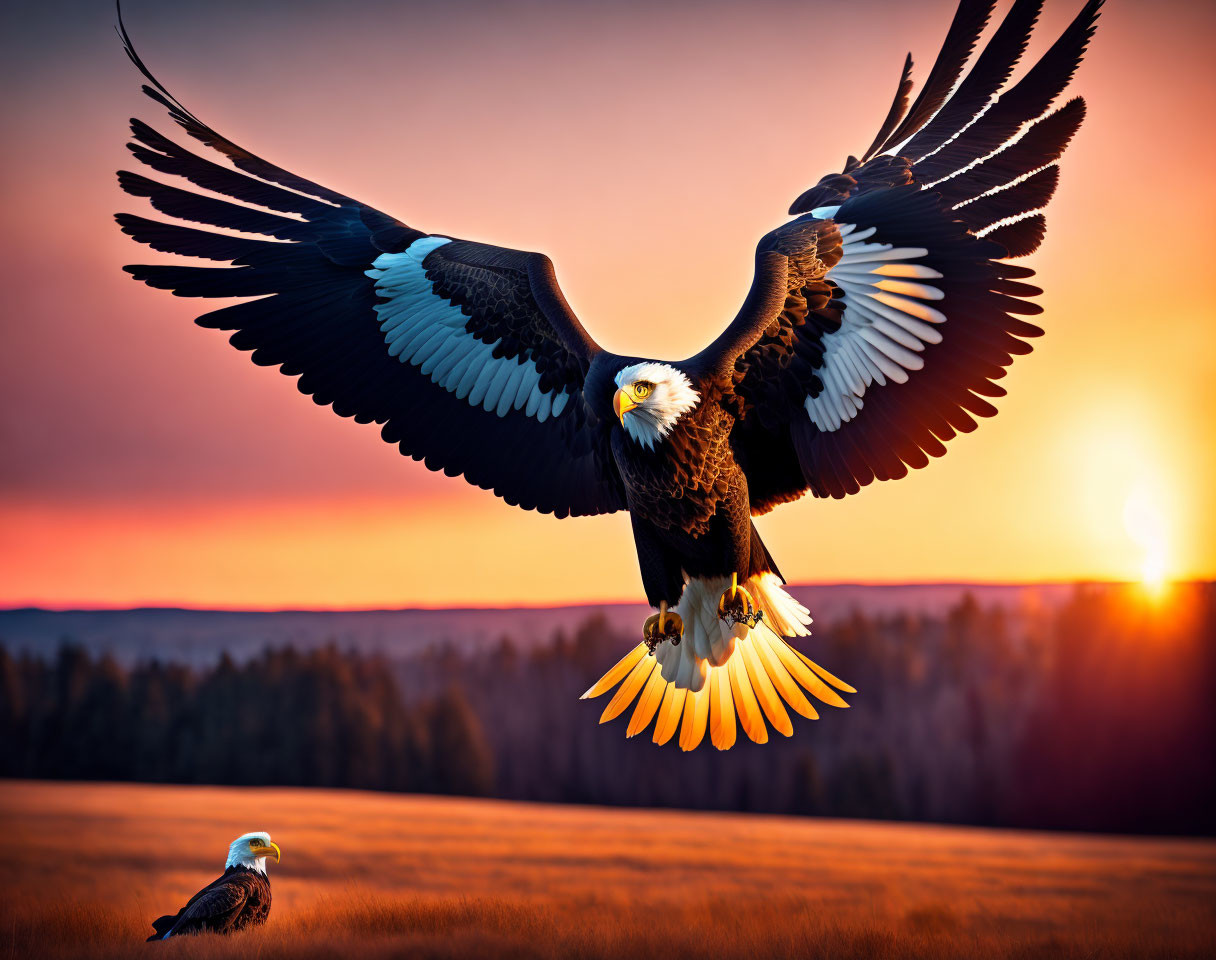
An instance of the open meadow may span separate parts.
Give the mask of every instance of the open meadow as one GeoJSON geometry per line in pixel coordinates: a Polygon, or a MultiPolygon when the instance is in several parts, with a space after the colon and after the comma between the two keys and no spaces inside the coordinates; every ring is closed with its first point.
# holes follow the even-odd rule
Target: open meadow
{"type": "Polygon", "coordinates": [[[267,927],[230,937],[189,938],[153,947],[177,957],[609,957],[1202,957],[1216,951],[1216,841],[1122,838],[835,820],[547,805],[328,790],[60,783],[0,781],[0,819],[7,868],[0,874],[0,957],[121,957],[141,948],[152,918],[175,909],[220,871],[229,840],[248,829],[268,829],[283,849],[283,863],[271,866],[275,902],[267,927]]]}

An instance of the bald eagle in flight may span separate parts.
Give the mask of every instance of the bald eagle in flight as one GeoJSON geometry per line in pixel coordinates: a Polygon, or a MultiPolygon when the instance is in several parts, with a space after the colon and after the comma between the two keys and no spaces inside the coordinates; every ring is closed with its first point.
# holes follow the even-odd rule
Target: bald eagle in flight
{"type": "MultiPolygon", "coordinates": [[[[908,57],[892,105],[870,147],[794,200],[787,220],[759,240],[753,285],[736,316],[706,349],[682,361],[616,355],[600,348],[567,305],[548,257],[421,230],[246,151],[202,122],[154,79],[119,26],[127,52],[148,81],[143,91],[210,152],[200,157],[139,120],[131,121],[133,156],[158,174],[190,182],[206,194],[131,172],[118,173],[121,187],[178,223],[118,214],[122,231],[156,250],[216,262],[218,266],[144,265],[125,268],[139,281],[184,297],[248,299],[199,316],[198,325],[230,332],[232,345],[297,380],[298,390],[343,416],[382,425],[382,438],[426,466],[492,491],[509,503],[566,518],[629,511],[647,601],[656,611],[643,625],[643,640],[584,696],[616,690],[600,720],[611,720],[636,701],[626,734],[633,737],[655,721],[653,741],[694,749],[708,732],[717,749],[733,746],[738,725],[753,742],[793,731],[787,707],[810,719],[818,715],[807,695],[840,708],[853,689],[785,642],[808,634],[809,612],[782,589],[783,579],[752,520],[802,495],[843,498],[876,480],[893,480],[945,453],[945,442],[995,413],[1005,368],[1044,331],[1021,317],[1040,313],[1030,269],[1010,262],[1037,249],[1045,231],[1042,211],[1057,187],[1059,158],[1084,118],[1080,97],[1050,111],[1073,75],[1094,30],[1101,0],[1090,0],[1042,58],[1011,83],[1043,0],[1017,0],[963,75],[994,8],[992,0],[961,0],[938,57],[914,101],[908,57]]],[[[819,59],[847,71],[846,55],[829,51],[819,59]]]]}
{"type": "Polygon", "coordinates": [[[185,906],[175,914],[162,916],[153,921],[154,934],[146,939],[150,942],[178,936],[205,932],[228,933],[265,923],[271,907],[271,891],[265,861],[272,856],[277,864],[280,859],[280,849],[265,832],[252,832],[239,837],[231,843],[223,874],[191,897],[185,906]]]}

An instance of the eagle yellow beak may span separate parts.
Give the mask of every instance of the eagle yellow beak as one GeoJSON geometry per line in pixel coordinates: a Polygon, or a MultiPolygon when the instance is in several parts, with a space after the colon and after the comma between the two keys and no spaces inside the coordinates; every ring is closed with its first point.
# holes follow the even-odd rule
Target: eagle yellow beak
{"type": "Polygon", "coordinates": [[[269,858],[272,856],[276,863],[280,862],[281,851],[279,847],[276,843],[272,842],[265,847],[260,847],[255,851],[259,857],[269,858]]]}
{"type": "Polygon", "coordinates": [[[623,419],[625,414],[639,405],[638,401],[633,397],[631,393],[624,388],[619,388],[614,395],[613,403],[614,411],[623,424],[623,419]]]}

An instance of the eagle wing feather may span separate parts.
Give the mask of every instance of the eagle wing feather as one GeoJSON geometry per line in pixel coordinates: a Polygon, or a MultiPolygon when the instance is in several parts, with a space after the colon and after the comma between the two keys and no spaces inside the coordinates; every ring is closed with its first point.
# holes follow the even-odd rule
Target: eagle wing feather
{"type": "Polygon", "coordinates": [[[197,318],[199,325],[230,331],[233,346],[251,352],[253,361],[298,378],[298,390],[345,417],[381,424],[383,438],[428,466],[493,491],[510,503],[560,516],[611,512],[625,508],[623,487],[611,456],[606,425],[595,421],[582,399],[583,380],[599,349],[569,309],[547,257],[421,232],[369,206],[259,158],[205,125],[162,86],[136,53],[119,19],[127,54],[149,82],[143,88],[188,134],[231,163],[231,167],[197,155],[137,119],[131,123],[133,157],[154,171],[186,182],[185,189],[127,171],[118,174],[121,187],[176,223],[120,213],[116,219],[126,234],[158,251],[218,262],[209,266],[155,264],[126,267],[135,278],[183,297],[246,298],[197,318]]]}
{"type": "Polygon", "coordinates": [[[251,871],[230,870],[195,894],[177,914],[163,916],[153,921],[154,935],[149,940],[164,939],[168,937],[207,931],[225,932],[255,894],[261,892],[263,901],[269,902],[268,879],[251,871]],[[268,888],[259,892],[258,887],[268,888]]]}
{"type": "Polygon", "coordinates": [[[1045,232],[1044,208],[1058,186],[1058,160],[1085,116],[1080,97],[1048,112],[1073,75],[1092,35],[1103,0],[1089,0],[1056,42],[1018,82],[1004,90],[1038,16],[1042,0],[1016,1],[966,75],[955,85],[994,6],[987,0],[962,0],[930,78],[905,118],[907,70],[880,133],[864,161],[850,157],[841,172],[827,175],[791,205],[795,219],[765,237],[758,246],[756,279],[744,307],[722,336],[694,360],[711,371],[730,369],[742,407],[732,438],[737,458],[747,475],[754,514],[804,495],[842,497],[877,479],[895,479],[945,453],[945,442],[997,411],[989,400],[1005,393],[996,381],[1042,330],[1019,317],[1042,312],[1030,299],[1042,291],[1024,282],[1033,272],[1008,261],[1037,250],[1045,232]],[[833,235],[838,247],[822,275],[805,277],[798,258],[816,254],[833,235]]]}

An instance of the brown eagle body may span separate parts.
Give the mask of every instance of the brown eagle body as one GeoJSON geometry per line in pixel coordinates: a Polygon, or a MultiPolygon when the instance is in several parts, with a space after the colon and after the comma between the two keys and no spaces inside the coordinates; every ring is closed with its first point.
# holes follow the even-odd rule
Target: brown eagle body
{"type": "Polygon", "coordinates": [[[266,923],[271,907],[271,890],[266,868],[268,859],[280,860],[281,850],[266,832],[259,831],[241,835],[230,844],[224,873],[192,896],[185,906],[175,914],[162,916],[153,921],[154,933],[147,941],[208,932],[226,934],[266,923]]]}
{"type": "Polygon", "coordinates": [[[147,941],[160,940],[172,936],[210,932],[225,934],[265,923],[271,908],[271,891],[269,879],[265,873],[241,866],[227,868],[224,874],[193,895],[185,906],[175,915],[165,915],[153,921],[155,932],[147,941]]]}

